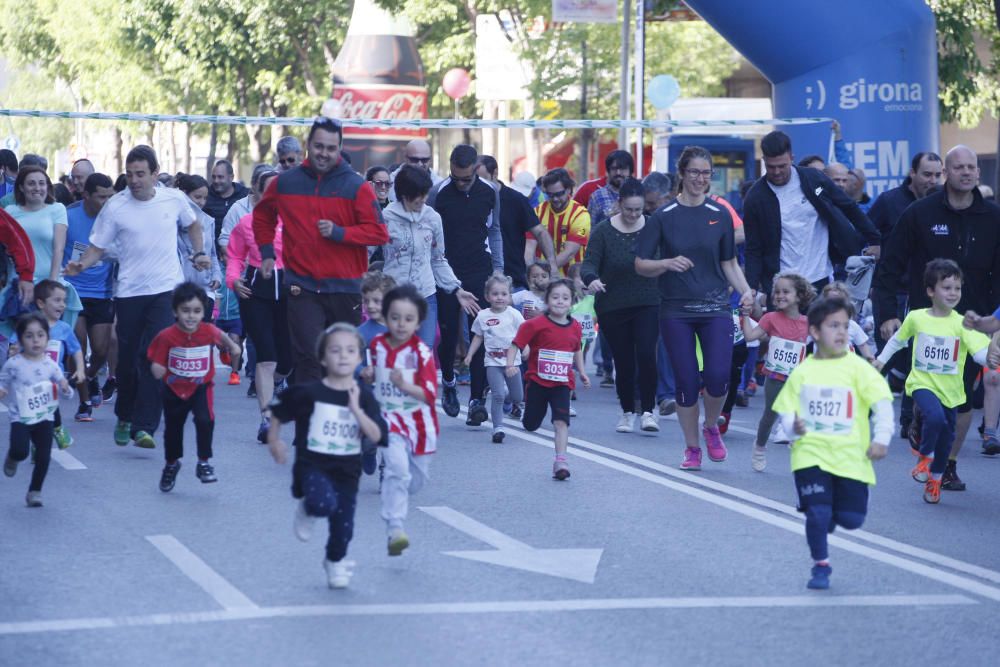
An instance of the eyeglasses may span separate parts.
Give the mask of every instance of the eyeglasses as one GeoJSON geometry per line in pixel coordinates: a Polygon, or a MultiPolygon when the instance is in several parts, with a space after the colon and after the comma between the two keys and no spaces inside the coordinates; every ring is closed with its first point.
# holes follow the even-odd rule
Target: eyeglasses
{"type": "Polygon", "coordinates": [[[712,169],[707,170],[685,169],[686,173],[689,177],[694,178],[710,178],[714,173],[712,169]]]}
{"type": "Polygon", "coordinates": [[[429,164],[432,158],[428,156],[428,157],[407,156],[407,159],[410,164],[420,164],[424,165],[429,164]]]}
{"type": "Polygon", "coordinates": [[[566,196],[568,192],[567,189],[565,189],[555,192],[549,191],[545,191],[545,195],[549,198],[554,199],[558,199],[566,196]]]}
{"type": "Polygon", "coordinates": [[[298,163],[298,158],[294,156],[283,158],[279,158],[278,162],[282,165],[294,165],[298,163]]]}
{"type": "Polygon", "coordinates": [[[372,180],[371,182],[374,187],[386,189],[390,187],[391,182],[387,180],[372,180]]]}

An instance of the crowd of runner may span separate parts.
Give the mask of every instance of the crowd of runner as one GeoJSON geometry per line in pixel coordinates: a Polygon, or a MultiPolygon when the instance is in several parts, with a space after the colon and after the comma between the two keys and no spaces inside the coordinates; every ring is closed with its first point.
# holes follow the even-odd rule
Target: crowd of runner
{"type": "Polygon", "coordinates": [[[977,156],[965,146],[916,154],[903,184],[870,200],[848,166],[809,155],[797,163],[788,136],[777,130],[761,139],[764,176],[745,184],[734,205],[712,190],[713,155],[697,145],[684,149],[672,173],[652,173],[639,181],[631,154],[613,150],[605,161],[605,177],[578,185],[566,169],[552,169],[526,194],[500,181],[496,160],[463,143],[450,151],[446,178],[434,174],[430,144],[416,139],[405,147],[403,163],[355,171],[342,151],[341,124],[322,117],[309,129],[305,149],[290,135],[277,142],[275,164],[257,165],[246,189],[225,159],[213,165],[210,177],[163,174],[151,146],[134,147],[116,181],[85,160],[75,162],[59,202],[42,157],[0,151],[0,242],[3,246],[2,332],[10,341],[0,389],[12,423],[4,473],[11,478],[29,455],[34,463],[26,504],[38,508],[53,443],[64,450],[74,442],[58,399],[78,395],[75,423],[92,422],[95,409],[114,399],[114,444],[155,449],[161,416],[164,423],[161,492],[173,490],[181,467],[184,425],[189,413],[196,427],[197,479],[213,484],[213,389],[217,360],[231,386],[245,381],[261,412],[255,436],[281,464],[287,457],[281,426],[293,423],[295,534],[307,541],[317,518],[329,519],[325,566],[331,588],[349,584],[348,552],[360,475],[378,474],[389,556],[406,550],[408,498],[428,481],[439,434],[438,410],[475,428],[489,422],[492,443],[503,444],[507,419],[534,432],[548,415],[554,429],[553,479],[570,479],[569,432],[578,385],[591,386],[584,362],[590,355],[602,387],[614,387],[620,409],[615,432],[656,435],[660,417],[676,413],[683,436],[680,469],[691,471],[732,458],[723,440],[733,411],[762,390],[764,412],[743,465],[765,472],[768,443],[791,443],[791,464],[812,558],[810,588],[829,587],[828,532],[863,524],[875,461],[885,456],[894,432],[893,391],[902,395],[898,432],[912,447],[924,502],[939,503],[942,490],[964,490],[955,461],[980,406],[983,455],[1000,455],[1000,209],[980,185],[977,156]]]}

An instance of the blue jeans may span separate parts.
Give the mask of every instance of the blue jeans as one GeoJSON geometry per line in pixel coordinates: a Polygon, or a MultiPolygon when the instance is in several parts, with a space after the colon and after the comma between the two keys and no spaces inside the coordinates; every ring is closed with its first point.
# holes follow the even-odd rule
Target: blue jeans
{"type": "Polygon", "coordinates": [[[658,338],[656,358],[657,370],[657,390],[656,395],[657,403],[667,400],[673,400],[676,394],[675,381],[673,370],[662,336],[658,338]]]}
{"type": "Polygon", "coordinates": [[[435,342],[437,333],[438,315],[437,295],[433,294],[425,298],[427,305],[427,316],[421,324],[417,332],[418,337],[433,351],[435,346],[435,342]]]}

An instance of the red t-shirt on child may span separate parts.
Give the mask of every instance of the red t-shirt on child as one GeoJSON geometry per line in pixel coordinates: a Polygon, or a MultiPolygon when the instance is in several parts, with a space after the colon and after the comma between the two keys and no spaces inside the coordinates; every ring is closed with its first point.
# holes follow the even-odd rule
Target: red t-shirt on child
{"type": "Polygon", "coordinates": [[[181,399],[187,399],[202,385],[211,385],[214,374],[214,347],[220,344],[225,334],[213,325],[202,322],[194,332],[189,334],[182,330],[175,324],[160,332],[153,340],[147,352],[148,361],[164,366],[167,370],[163,380],[170,389],[181,399]]]}
{"type": "Polygon", "coordinates": [[[807,317],[803,315],[796,319],[791,318],[781,311],[771,311],[763,315],[758,324],[773,340],[769,344],[768,354],[765,358],[765,376],[782,381],[786,380],[788,374],[767,370],[768,361],[771,357],[771,350],[778,345],[773,339],[779,338],[784,340],[803,344],[801,348],[797,346],[791,351],[798,359],[791,367],[797,366],[804,358],[804,345],[809,335],[807,317]]]}
{"type": "Polygon", "coordinates": [[[526,347],[531,347],[525,379],[547,387],[555,387],[568,384],[571,390],[575,388],[575,380],[573,370],[573,361],[575,353],[582,348],[582,327],[577,320],[570,318],[567,324],[561,325],[554,322],[546,315],[530,319],[521,324],[512,343],[522,350],[526,347]]]}

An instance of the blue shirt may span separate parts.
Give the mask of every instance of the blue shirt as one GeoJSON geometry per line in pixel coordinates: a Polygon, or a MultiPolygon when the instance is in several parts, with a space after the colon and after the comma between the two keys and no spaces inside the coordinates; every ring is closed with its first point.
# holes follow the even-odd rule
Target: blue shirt
{"type": "MultiPolygon", "coordinates": [[[[68,230],[62,263],[64,267],[69,261],[79,259],[90,244],[89,239],[95,220],[87,214],[81,202],[77,202],[67,208],[68,230]]],[[[81,298],[109,299],[112,295],[112,277],[113,263],[106,261],[102,261],[76,276],[66,276],[66,280],[75,287],[81,298]]]]}
{"type": "Polygon", "coordinates": [[[72,327],[63,320],[59,320],[54,324],[50,324],[49,331],[49,344],[47,350],[48,355],[65,373],[65,357],[74,355],[82,349],[72,327]]]}
{"type": "Polygon", "coordinates": [[[368,319],[357,328],[359,332],[365,340],[365,351],[362,352],[362,360],[356,372],[356,377],[362,368],[367,366],[367,360],[368,356],[367,351],[370,347],[372,340],[377,336],[388,331],[387,327],[372,319],[368,319]]]}

